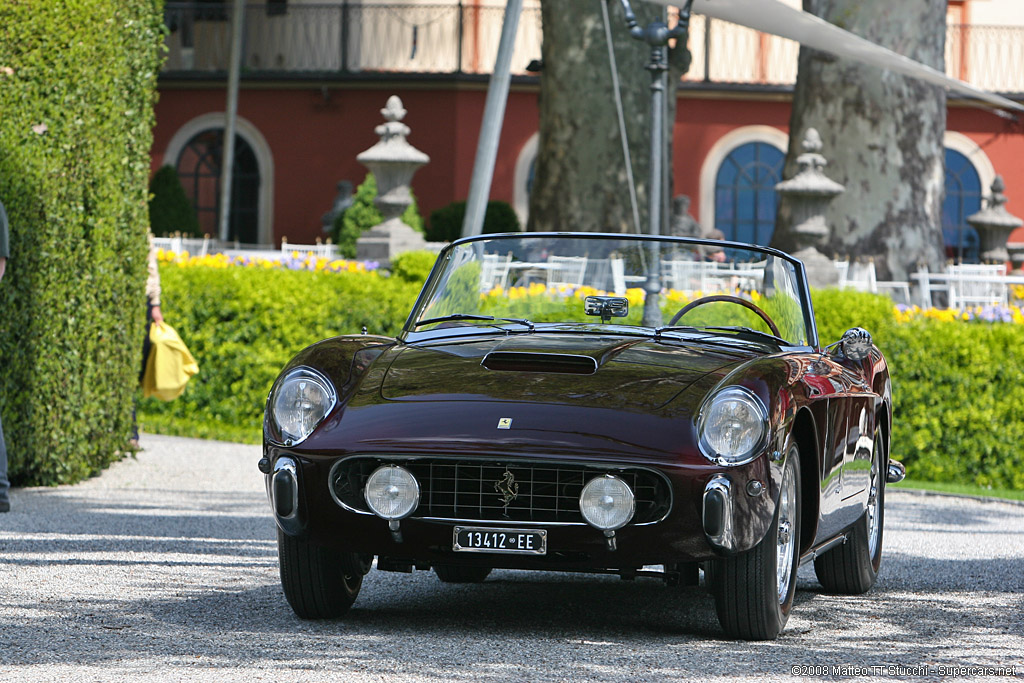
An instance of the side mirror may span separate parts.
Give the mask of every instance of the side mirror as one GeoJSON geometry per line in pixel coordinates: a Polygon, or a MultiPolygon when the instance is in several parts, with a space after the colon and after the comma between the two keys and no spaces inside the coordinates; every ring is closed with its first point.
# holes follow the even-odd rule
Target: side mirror
{"type": "Polygon", "coordinates": [[[866,329],[855,327],[846,331],[839,342],[839,346],[844,356],[851,360],[859,362],[870,356],[873,344],[871,335],[866,329]]]}

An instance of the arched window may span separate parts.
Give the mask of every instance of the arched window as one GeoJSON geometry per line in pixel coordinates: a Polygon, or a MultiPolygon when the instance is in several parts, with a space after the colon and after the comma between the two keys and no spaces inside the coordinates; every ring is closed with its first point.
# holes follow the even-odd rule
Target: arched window
{"type": "Polygon", "coordinates": [[[945,197],[942,209],[942,225],[947,257],[962,262],[975,263],[979,262],[979,238],[976,230],[966,222],[966,218],[980,210],[982,193],[979,173],[968,157],[958,151],[947,147],[945,151],[945,197]]]}
{"type": "Polygon", "coordinates": [[[732,149],[721,163],[716,174],[714,195],[715,227],[725,235],[725,239],[768,246],[771,240],[776,218],[777,194],[773,186],[781,181],[785,154],[774,145],[764,142],[747,142],[732,149]]]}
{"type": "MultiPolygon", "coordinates": [[[[210,235],[218,236],[221,169],[223,152],[224,132],[222,128],[209,128],[192,136],[184,146],[177,159],[176,166],[184,189],[195,207],[201,230],[210,235]]],[[[248,244],[259,243],[258,215],[260,184],[259,164],[252,148],[243,137],[236,135],[235,143],[228,239],[248,244]]]]}

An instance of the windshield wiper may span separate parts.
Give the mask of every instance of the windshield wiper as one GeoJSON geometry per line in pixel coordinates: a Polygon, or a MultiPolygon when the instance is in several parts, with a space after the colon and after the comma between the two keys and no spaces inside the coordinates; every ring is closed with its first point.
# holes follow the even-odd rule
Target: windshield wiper
{"type": "Polygon", "coordinates": [[[655,339],[661,336],[663,332],[695,332],[699,333],[703,331],[702,329],[692,326],[663,326],[655,328],[654,333],[655,339]]]}
{"type": "Polygon", "coordinates": [[[499,320],[506,322],[514,323],[523,325],[527,327],[529,332],[534,332],[535,326],[533,322],[529,320],[520,318],[500,318],[499,320]]]}
{"type": "Polygon", "coordinates": [[[731,331],[744,333],[767,339],[785,345],[789,345],[789,341],[770,333],[743,326],[710,326],[705,328],[709,330],[731,331]]]}
{"type": "MultiPolygon", "coordinates": [[[[414,323],[413,327],[417,327],[428,324],[455,321],[478,321],[491,323],[498,327],[495,317],[471,314],[453,314],[451,315],[422,320],[414,323]]],[[[500,321],[522,325],[528,328],[528,332],[533,332],[535,328],[534,323],[526,319],[518,318],[499,318],[500,321]]]]}
{"type": "Polygon", "coordinates": [[[415,322],[412,327],[417,327],[428,324],[452,321],[468,320],[471,321],[494,321],[495,317],[469,314],[453,314],[450,315],[422,320],[415,322]]]}

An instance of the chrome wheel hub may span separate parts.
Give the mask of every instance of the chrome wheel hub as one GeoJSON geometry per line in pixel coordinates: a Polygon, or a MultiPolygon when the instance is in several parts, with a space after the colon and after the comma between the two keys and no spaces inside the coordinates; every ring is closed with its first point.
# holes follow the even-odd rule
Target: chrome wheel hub
{"type": "Polygon", "coordinates": [[[779,514],[777,536],[777,579],[778,599],[780,604],[784,603],[790,591],[790,586],[793,576],[793,561],[795,550],[795,540],[792,533],[792,528],[794,521],[794,506],[796,498],[795,484],[792,477],[785,478],[779,500],[779,514]]]}
{"type": "Polygon", "coordinates": [[[881,528],[879,523],[880,513],[880,498],[878,494],[880,482],[879,454],[878,450],[879,446],[876,441],[876,455],[871,466],[868,504],[867,508],[868,540],[869,557],[874,560],[879,549],[880,535],[881,528]]]}

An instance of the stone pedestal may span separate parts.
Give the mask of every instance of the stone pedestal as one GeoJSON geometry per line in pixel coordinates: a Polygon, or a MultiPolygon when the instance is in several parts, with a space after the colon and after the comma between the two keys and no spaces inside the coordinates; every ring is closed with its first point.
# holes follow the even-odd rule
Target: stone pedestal
{"type": "Polygon", "coordinates": [[[356,244],[358,260],[367,260],[376,261],[386,264],[396,255],[406,251],[426,249],[427,245],[422,235],[406,224],[399,218],[392,218],[364,232],[356,244]]]}
{"type": "Polygon", "coordinates": [[[966,218],[967,222],[979,232],[981,257],[984,262],[1005,263],[1011,258],[1006,247],[1010,232],[1024,224],[1024,220],[1009,213],[1005,207],[1008,200],[1004,194],[1005,186],[1002,176],[997,175],[991,187],[991,194],[987,199],[988,207],[966,218]]]}
{"type": "Polygon", "coordinates": [[[819,133],[813,128],[809,128],[802,143],[804,151],[797,159],[799,170],[791,179],[779,183],[774,187],[788,202],[792,212],[797,249],[793,256],[800,259],[805,265],[810,285],[814,287],[834,287],[838,285],[839,276],[833,262],[818,250],[828,241],[829,230],[824,218],[825,211],[832,198],[846,190],[843,186],[827,177],[822,170],[828,161],[819,153],[822,145],[819,133]]]}
{"type": "Polygon", "coordinates": [[[357,160],[368,168],[375,176],[378,192],[374,202],[385,220],[367,231],[356,241],[357,258],[361,260],[376,260],[386,263],[397,254],[405,251],[428,248],[425,239],[399,218],[411,203],[409,187],[412,177],[418,168],[429,162],[429,157],[409,144],[405,138],[410,132],[410,128],[401,122],[407,112],[398,96],[391,96],[381,112],[387,122],[376,127],[375,131],[381,138],[377,144],[357,156],[357,160]]]}

